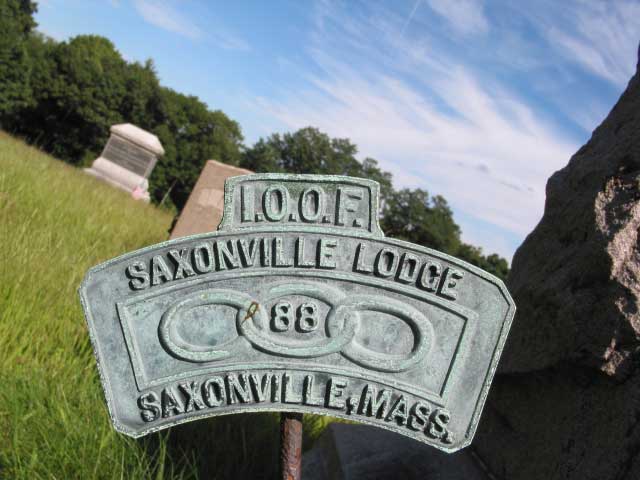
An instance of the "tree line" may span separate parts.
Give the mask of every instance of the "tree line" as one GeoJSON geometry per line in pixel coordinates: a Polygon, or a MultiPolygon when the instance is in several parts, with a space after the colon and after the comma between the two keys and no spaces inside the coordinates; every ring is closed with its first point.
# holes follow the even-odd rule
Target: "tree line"
{"type": "Polygon", "coordinates": [[[291,133],[277,134],[261,139],[252,146],[244,146],[241,126],[220,110],[212,110],[197,97],[185,95],[161,85],[151,59],[143,63],[126,61],[109,39],[94,35],[82,35],[60,42],[39,33],[34,18],[36,3],[29,0],[0,0],[0,128],[23,138],[30,143],[73,165],[87,166],[99,155],[108,138],[110,125],[121,123],[132,123],[157,135],[165,150],[165,155],[157,164],[150,178],[151,201],[181,210],[207,159],[213,159],[259,172],[337,174],[371,178],[381,184],[381,226],[389,236],[430,247],[458,257],[504,278],[508,272],[508,262],[496,254],[484,255],[481,249],[464,243],[447,201],[440,195],[433,196],[423,189],[394,189],[391,173],[381,169],[374,158],[356,159],[357,147],[347,138],[332,138],[315,128],[307,127],[291,133]]]}

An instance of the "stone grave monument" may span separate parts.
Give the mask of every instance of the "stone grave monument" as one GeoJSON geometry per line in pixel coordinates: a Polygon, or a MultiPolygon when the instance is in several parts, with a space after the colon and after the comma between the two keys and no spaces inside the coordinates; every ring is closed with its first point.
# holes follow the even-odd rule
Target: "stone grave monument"
{"type": "Polygon", "coordinates": [[[519,310],[488,404],[475,444],[478,454],[497,477],[512,480],[637,480],[640,475],[640,109],[640,64],[620,98],[607,117],[594,131],[590,140],[576,152],[565,166],[550,177],[546,187],[546,201],[543,217],[515,253],[507,283],[517,302],[519,310]]]}
{"type": "Polygon", "coordinates": [[[114,186],[131,193],[134,198],[149,201],[148,184],[148,179],[159,157],[165,154],[158,137],[134,125],[128,124],[113,125],[110,129],[111,135],[101,154],[93,163],[91,167],[84,171],[114,186]]]}
{"type": "Polygon", "coordinates": [[[224,183],[227,178],[236,176],[249,174],[253,172],[209,159],[205,165],[171,233],[170,239],[201,233],[215,231],[222,218],[223,211],[224,183]]]}

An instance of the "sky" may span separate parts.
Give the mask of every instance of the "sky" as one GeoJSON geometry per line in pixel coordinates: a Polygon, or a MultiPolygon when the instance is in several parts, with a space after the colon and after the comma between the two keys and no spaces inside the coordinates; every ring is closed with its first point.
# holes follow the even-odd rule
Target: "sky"
{"type": "Polygon", "coordinates": [[[38,30],[60,41],[83,33],[107,36],[128,61],[154,60],[161,83],[182,93],[196,95],[213,109],[220,109],[240,124],[248,147],[260,138],[313,125],[333,137],[348,138],[358,146],[358,158],[372,157],[393,174],[395,188],[421,188],[447,198],[466,242],[482,247],[485,253],[496,252],[509,259],[543,214],[546,178],[563,167],[612,108],[635,71],[640,33],[640,0],[578,0],[488,1],[478,0],[300,1],[115,0],[39,0],[38,30]]]}

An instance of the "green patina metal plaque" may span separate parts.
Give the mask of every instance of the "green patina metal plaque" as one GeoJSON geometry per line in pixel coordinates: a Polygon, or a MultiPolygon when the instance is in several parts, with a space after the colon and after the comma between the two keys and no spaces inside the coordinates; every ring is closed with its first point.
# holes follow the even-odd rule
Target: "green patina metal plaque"
{"type": "Polygon", "coordinates": [[[136,437],[180,423],[209,416],[256,411],[297,411],[341,417],[388,429],[451,452],[470,444],[516,307],[501,280],[463,261],[424,247],[384,237],[377,221],[379,186],[375,181],[339,176],[260,174],[230,178],[225,185],[225,214],[218,232],[177,239],[129,253],[90,269],[81,286],[80,293],[112,420],[118,431],[136,437]]]}

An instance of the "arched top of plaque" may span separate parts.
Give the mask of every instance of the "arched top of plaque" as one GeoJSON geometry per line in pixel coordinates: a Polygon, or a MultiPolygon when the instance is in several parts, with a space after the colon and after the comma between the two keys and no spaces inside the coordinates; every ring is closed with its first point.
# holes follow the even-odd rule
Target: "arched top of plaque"
{"type": "Polygon", "coordinates": [[[234,231],[277,226],[285,230],[294,227],[299,230],[316,229],[320,227],[328,231],[349,232],[359,236],[384,236],[378,222],[379,202],[379,184],[375,181],[356,177],[324,175],[288,174],[271,174],[267,173],[238,176],[227,179],[225,183],[225,198],[223,218],[219,227],[220,231],[234,231]]]}
{"type": "Polygon", "coordinates": [[[79,290],[112,420],[117,431],[136,437],[184,422],[210,416],[257,411],[295,411],[343,417],[394,431],[451,453],[471,443],[516,307],[501,280],[454,257],[417,245],[385,237],[378,224],[379,184],[370,180],[338,176],[259,174],[229,178],[226,182],[224,216],[219,231],[180,238],[131,252],[90,269],[79,290]]]}

